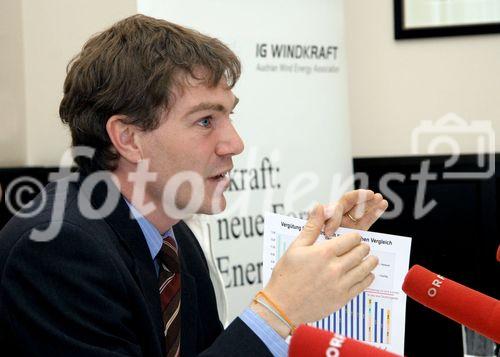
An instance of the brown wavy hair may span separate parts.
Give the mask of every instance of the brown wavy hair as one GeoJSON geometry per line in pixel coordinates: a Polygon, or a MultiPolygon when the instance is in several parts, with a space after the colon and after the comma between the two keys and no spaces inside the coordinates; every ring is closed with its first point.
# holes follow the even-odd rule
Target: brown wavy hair
{"type": "Polygon", "coordinates": [[[189,76],[202,80],[209,86],[216,86],[222,79],[226,80],[229,87],[233,88],[241,73],[241,64],[237,57],[227,46],[217,39],[202,34],[198,32],[166,21],[141,15],[134,15],[118,22],[108,29],[95,35],[86,42],[81,51],[68,65],[66,78],[64,84],[64,95],[60,105],[59,112],[62,122],[70,127],[72,139],[72,146],[87,146],[96,149],[93,158],[76,157],[75,161],[83,173],[89,173],[100,170],[115,170],[119,156],[112,144],[106,130],[106,122],[113,115],[124,115],[128,123],[147,131],[153,130],[160,125],[160,113],[171,105],[173,88],[182,87],[181,78],[185,79],[189,76]],[[195,71],[203,67],[203,78],[196,77],[195,71]]]}

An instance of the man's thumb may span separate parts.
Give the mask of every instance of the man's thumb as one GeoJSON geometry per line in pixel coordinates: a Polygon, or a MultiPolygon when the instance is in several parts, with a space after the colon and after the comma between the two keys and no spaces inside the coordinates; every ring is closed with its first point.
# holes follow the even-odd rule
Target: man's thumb
{"type": "Polygon", "coordinates": [[[306,246],[314,244],[320,234],[322,228],[325,222],[324,209],[323,205],[317,204],[310,213],[307,221],[301,232],[292,245],[306,246]]]}

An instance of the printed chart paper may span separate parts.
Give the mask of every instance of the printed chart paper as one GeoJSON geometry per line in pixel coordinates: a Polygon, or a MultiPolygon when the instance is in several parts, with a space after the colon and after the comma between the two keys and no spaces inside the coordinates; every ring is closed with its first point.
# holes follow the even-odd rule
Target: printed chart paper
{"type": "MultiPolygon", "coordinates": [[[[375,279],[371,286],[353,299],[335,313],[309,325],[341,334],[347,337],[356,339],[401,355],[404,354],[405,315],[406,297],[401,287],[409,267],[409,261],[411,242],[412,238],[379,233],[339,228],[332,239],[351,231],[356,231],[361,234],[362,240],[370,245],[372,254],[379,258],[379,264],[374,271],[375,279]]],[[[303,228],[306,221],[297,218],[268,213],[265,217],[263,256],[263,281],[265,286],[270,279],[274,266],[303,228]]],[[[326,239],[322,233],[315,244],[320,244],[326,239]]]]}

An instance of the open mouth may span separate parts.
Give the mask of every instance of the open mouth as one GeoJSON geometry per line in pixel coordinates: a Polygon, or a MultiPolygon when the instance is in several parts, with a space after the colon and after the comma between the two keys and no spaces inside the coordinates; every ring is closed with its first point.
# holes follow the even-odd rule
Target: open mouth
{"type": "Polygon", "coordinates": [[[229,179],[229,172],[231,171],[227,171],[220,174],[210,177],[210,179],[218,181],[225,179],[229,179]]]}

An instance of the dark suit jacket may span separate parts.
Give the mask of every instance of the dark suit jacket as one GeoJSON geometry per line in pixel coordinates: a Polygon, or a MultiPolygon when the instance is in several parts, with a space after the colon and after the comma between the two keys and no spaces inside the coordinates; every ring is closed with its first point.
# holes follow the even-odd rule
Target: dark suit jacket
{"type": "MultiPolygon", "coordinates": [[[[47,200],[44,209],[33,218],[13,217],[0,233],[0,353],[12,351],[17,355],[46,356],[165,356],[165,347],[158,289],[158,280],[150,253],[139,225],[130,216],[129,208],[121,196],[117,206],[108,217],[92,219],[84,217],[79,207],[86,204],[98,209],[102,205],[107,193],[106,185],[102,183],[95,188],[92,194],[82,192],[81,180],[69,183],[60,231],[55,238],[47,242],[35,242],[28,237],[34,228],[43,230],[50,224],[55,202],[65,195],[56,194],[56,184],[52,183],[45,188],[47,200]]],[[[269,351],[258,337],[238,317],[225,331],[218,318],[215,296],[206,261],[198,242],[185,223],[181,221],[173,228],[180,249],[182,294],[181,299],[181,356],[191,356],[201,354],[207,356],[261,356],[270,355],[269,351]]],[[[37,196],[35,207],[42,201],[43,196],[37,196]]],[[[112,192],[119,193],[112,184],[112,192]]]]}

